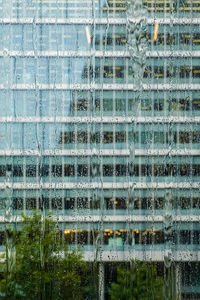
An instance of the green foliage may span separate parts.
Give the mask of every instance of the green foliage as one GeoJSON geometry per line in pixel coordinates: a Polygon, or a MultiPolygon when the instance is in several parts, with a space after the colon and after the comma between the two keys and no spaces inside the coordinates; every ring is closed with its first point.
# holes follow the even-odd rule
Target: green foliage
{"type": "Polygon", "coordinates": [[[61,233],[58,229],[57,225],[50,216],[44,217],[35,212],[33,217],[23,216],[22,228],[20,232],[9,231],[9,238],[13,240],[14,246],[12,249],[7,249],[6,254],[6,260],[4,276],[0,283],[0,299],[23,299],[58,300],[85,299],[85,287],[87,284],[87,273],[88,269],[86,264],[83,260],[81,255],[78,251],[68,252],[61,233]],[[14,253],[15,261],[14,268],[9,268],[10,252],[14,253]]]}
{"type": "Polygon", "coordinates": [[[147,264],[143,262],[137,261],[133,261],[128,268],[118,267],[117,272],[117,282],[112,284],[109,293],[111,297],[111,300],[158,300],[162,299],[163,287],[163,279],[157,275],[156,268],[151,264],[147,264]]]}

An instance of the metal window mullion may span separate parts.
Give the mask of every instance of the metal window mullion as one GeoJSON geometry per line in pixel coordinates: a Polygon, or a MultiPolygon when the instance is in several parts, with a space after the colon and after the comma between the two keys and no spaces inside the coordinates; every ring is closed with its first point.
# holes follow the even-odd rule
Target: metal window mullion
{"type": "MultiPolygon", "coordinates": [[[[36,161],[36,181],[39,185],[40,184],[40,180],[38,179],[40,179],[39,172],[39,163],[40,157],[37,156],[36,161]]],[[[40,150],[39,148],[38,150],[40,150]]]]}
{"type": "Polygon", "coordinates": [[[192,118],[193,114],[193,106],[192,102],[193,104],[192,98],[193,100],[193,93],[194,92],[190,91],[190,98],[189,96],[190,102],[190,106],[189,104],[190,108],[190,111],[189,109],[190,114],[189,114],[192,118]]]}
{"type": "Polygon", "coordinates": [[[167,102],[166,99],[167,101],[167,92],[165,91],[163,91],[163,98],[164,102],[163,106],[164,112],[164,117],[166,117],[170,114],[169,107],[170,103],[169,98],[167,102]]]}
{"type": "MultiPolygon", "coordinates": [[[[76,184],[78,181],[78,160],[77,162],[78,159],[76,155],[74,162],[75,160],[75,167],[74,165],[75,169],[75,177],[74,175],[75,179],[76,184]]],[[[75,207],[77,207],[77,201],[75,197],[75,207]]]]}
{"type": "Polygon", "coordinates": [[[49,157],[49,182],[52,183],[52,157],[49,157]]]}
{"type": "MultiPolygon", "coordinates": [[[[76,222],[75,228],[76,232],[75,233],[75,247],[77,250],[78,246],[78,239],[77,234],[78,236],[77,229],[77,224],[76,222]]],[[[77,196],[76,198],[76,204],[77,202],[77,196]]]]}
{"type": "MultiPolygon", "coordinates": [[[[90,90],[92,91],[87,91],[87,109],[86,113],[89,118],[90,116],[93,117],[95,116],[95,91],[90,90]]],[[[94,72],[93,70],[93,74],[94,76],[94,72]]]]}
{"type": "Polygon", "coordinates": [[[113,71],[113,78],[112,82],[113,84],[117,84],[116,77],[116,60],[112,57],[108,57],[107,59],[108,63],[110,61],[112,61],[113,71]]]}
{"type": "Polygon", "coordinates": [[[192,124],[190,122],[189,124],[190,128],[189,129],[189,142],[190,150],[192,150],[193,146],[193,136],[194,132],[198,131],[195,129],[194,131],[194,128],[192,124]]]}
{"type": "MultiPolygon", "coordinates": [[[[62,169],[62,183],[66,182],[65,181],[64,172],[64,159],[63,155],[61,159],[62,169]]],[[[62,190],[62,208],[63,216],[65,212],[64,209],[64,190],[62,190]]]]}
{"type": "Polygon", "coordinates": [[[117,93],[114,89],[111,94],[112,95],[112,99],[113,105],[112,106],[113,108],[112,113],[112,117],[115,117],[116,115],[116,95],[117,93]]]}
{"type": "Polygon", "coordinates": [[[114,26],[116,25],[112,26],[112,31],[111,31],[113,42],[112,55],[114,51],[115,53],[116,49],[116,26],[114,26]]]}
{"type": "Polygon", "coordinates": [[[116,190],[112,191],[112,198],[114,201],[114,202],[113,205],[114,203],[113,208],[113,215],[116,215],[116,203],[115,205],[116,199],[116,190]]]}
{"type": "Polygon", "coordinates": [[[24,190],[22,191],[23,195],[23,211],[25,215],[26,213],[26,190],[24,190]]]}
{"type": "Polygon", "coordinates": [[[26,172],[26,158],[24,155],[23,160],[23,180],[26,184],[27,181],[26,172]]]}
{"type": "Polygon", "coordinates": [[[129,126],[126,122],[126,126],[125,124],[126,128],[125,126],[126,130],[126,148],[128,151],[129,147],[129,126]]]}
{"type": "MultiPolygon", "coordinates": [[[[71,104],[73,104],[74,109],[73,114],[76,118],[77,116],[77,103],[78,95],[78,91],[74,90],[76,91],[70,91],[71,100],[71,104]]],[[[64,104],[65,98],[64,91],[63,92],[63,106],[64,104]]],[[[63,112],[64,114],[64,111],[63,112]]]]}
{"type": "Polygon", "coordinates": [[[88,246],[90,242],[90,225],[88,222],[87,226],[87,230],[86,228],[87,232],[87,239],[86,246],[88,246]]]}
{"type": "Polygon", "coordinates": [[[24,210],[26,214],[26,209],[27,195],[27,190],[24,190],[24,210]]]}
{"type": "Polygon", "coordinates": [[[77,135],[78,125],[76,124],[74,124],[74,128],[75,140],[75,150],[77,150],[78,149],[77,144],[77,135]]]}
{"type": "Polygon", "coordinates": [[[134,131],[136,134],[136,139],[137,137],[137,131],[138,133],[138,141],[139,149],[142,149],[142,127],[141,129],[142,125],[140,122],[137,127],[135,125],[134,127],[134,131]],[[136,132],[135,131],[136,128],[138,128],[136,132]]]}
{"type": "Polygon", "coordinates": [[[113,149],[115,152],[116,148],[116,124],[113,124],[112,128],[113,126],[112,134],[113,132],[113,149]]]}
{"type": "Polygon", "coordinates": [[[88,156],[87,159],[87,169],[88,167],[87,173],[88,173],[87,177],[87,181],[89,184],[90,180],[90,156],[88,156]]]}
{"type": "MultiPolygon", "coordinates": [[[[114,156],[112,161],[113,167],[113,182],[116,183],[116,157],[114,156]]],[[[115,124],[113,124],[113,148],[115,151],[115,132],[116,134],[115,128],[115,124]]]]}
{"type": "Polygon", "coordinates": [[[36,194],[35,192],[36,198],[35,196],[36,200],[36,209],[39,210],[39,198],[40,194],[41,194],[39,190],[36,190],[36,194]]]}
{"type": "Polygon", "coordinates": [[[87,203],[87,207],[89,214],[91,214],[91,210],[90,207],[91,199],[90,192],[91,191],[87,190],[87,200],[88,198],[87,203]]]}
{"type": "Polygon", "coordinates": [[[27,7],[28,4],[29,6],[28,2],[24,1],[23,0],[22,9],[22,15],[26,17],[27,7]]]}
{"type": "Polygon", "coordinates": [[[191,69],[190,76],[190,84],[194,83],[193,82],[193,77],[192,75],[193,71],[192,73],[193,65],[193,61],[191,56],[190,58],[190,65],[191,69]]]}
{"type": "MultiPolygon", "coordinates": [[[[62,108],[64,108],[65,95],[65,91],[61,91],[61,102],[62,108]]],[[[63,109],[61,115],[63,118],[64,116],[64,109],[63,109]]],[[[64,125],[63,128],[64,130],[64,125]]],[[[63,142],[63,144],[64,144],[64,143],[63,142]]]]}
{"type": "MultiPolygon", "coordinates": [[[[25,59],[23,57],[21,61],[22,63],[21,67],[20,65],[21,73],[21,77],[23,84],[25,84],[24,81],[24,75],[25,65],[26,67],[25,63],[25,59]]],[[[18,59],[18,58],[15,58],[17,63],[18,59]]],[[[16,84],[17,82],[17,75],[16,77],[16,84]]],[[[19,77],[20,79],[20,76],[19,77]]]]}
{"type": "Polygon", "coordinates": [[[48,192],[49,205],[49,209],[52,210],[52,191],[54,190],[50,189],[48,192]]]}
{"type": "MultiPolygon", "coordinates": [[[[142,165],[141,167],[141,165],[142,161],[140,156],[138,159],[138,164],[137,162],[138,166],[139,176],[138,177],[138,181],[141,182],[141,173],[142,175],[141,170],[142,165]]],[[[146,160],[144,162],[146,165],[146,160]]]]}
{"type": "Polygon", "coordinates": [[[124,80],[126,83],[127,85],[129,82],[129,64],[130,58],[125,57],[127,58],[121,58],[126,61],[125,62],[124,67],[125,65],[124,74],[124,79],[126,80],[124,80]]]}
{"type": "MultiPolygon", "coordinates": [[[[64,216],[65,214],[65,208],[64,204],[65,200],[64,201],[65,197],[65,192],[63,188],[62,193],[62,211],[64,216]]],[[[63,173],[63,182],[64,180],[64,157],[62,157],[62,161],[63,173]]]]}
{"type": "MultiPolygon", "coordinates": [[[[180,124],[179,122],[175,128],[176,128],[176,136],[177,134],[176,139],[176,143],[175,147],[179,146],[178,147],[179,150],[181,146],[180,143],[180,124]]],[[[172,133],[172,135],[171,140],[172,138],[171,143],[174,144],[173,135],[172,133]]],[[[171,132],[173,133],[173,131],[171,132]]],[[[185,132],[185,129],[184,130],[185,132]]]]}
{"type": "MultiPolygon", "coordinates": [[[[163,73],[164,77],[164,83],[165,85],[168,81],[167,76],[167,70],[168,64],[166,59],[164,59],[164,65],[163,63],[164,68],[163,72],[164,70],[164,75],[163,73]]],[[[169,65],[171,65],[171,60],[169,57],[169,65]]]]}
{"type": "MultiPolygon", "coordinates": [[[[59,142],[61,143],[61,146],[60,146],[62,150],[62,151],[66,148],[65,145],[65,126],[66,125],[62,124],[62,129],[61,130],[59,140],[60,138],[59,142]]],[[[64,167],[64,164],[63,165],[64,167]]]]}

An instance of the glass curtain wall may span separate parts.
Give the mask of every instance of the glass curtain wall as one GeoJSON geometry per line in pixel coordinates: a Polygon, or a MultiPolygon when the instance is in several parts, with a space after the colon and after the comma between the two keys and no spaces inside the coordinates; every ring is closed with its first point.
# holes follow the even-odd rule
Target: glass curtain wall
{"type": "MultiPolygon", "coordinates": [[[[59,226],[70,249],[81,247],[86,260],[93,261],[96,256],[103,269],[110,262],[124,262],[136,258],[163,263],[166,269],[168,261],[173,262],[182,274],[180,280],[182,299],[199,299],[199,280],[193,281],[192,265],[199,268],[198,257],[200,242],[199,216],[200,210],[199,182],[200,178],[200,49],[199,21],[200,3],[195,0],[128,1],[122,0],[82,0],[44,1],[0,0],[0,108],[0,213],[2,222],[14,222],[20,213],[32,214],[34,209],[52,212],[58,219],[59,226]]],[[[0,230],[1,248],[5,243],[3,229],[0,230]]]]}

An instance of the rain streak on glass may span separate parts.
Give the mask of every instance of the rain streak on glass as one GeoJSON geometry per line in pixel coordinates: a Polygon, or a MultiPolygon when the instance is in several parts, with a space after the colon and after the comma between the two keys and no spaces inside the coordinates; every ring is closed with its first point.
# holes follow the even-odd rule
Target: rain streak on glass
{"type": "Polygon", "coordinates": [[[199,182],[200,178],[200,51],[200,2],[196,0],[123,0],[0,0],[0,154],[0,250],[2,254],[0,286],[0,297],[7,299],[18,296],[29,299],[123,299],[200,300],[200,266],[199,262],[200,238],[199,218],[200,208],[199,182]],[[76,277],[69,278],[69,264],[67,260],[73,259],[76,277]],[[28,267],[30,262],[27,257],[34,261],[32,269],[28,267]],[[25,247],[28,255],[23,255],[25,247]],[[70,290],[70,284],[76,288],[70,290]]]}

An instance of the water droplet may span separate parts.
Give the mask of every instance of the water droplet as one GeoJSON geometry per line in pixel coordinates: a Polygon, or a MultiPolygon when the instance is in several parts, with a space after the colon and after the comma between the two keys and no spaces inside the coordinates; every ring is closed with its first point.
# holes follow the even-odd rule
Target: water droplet
{"type": "Polygon", "coordinates": [[[4,48],[3,53],[4,58],[5,57],[9,55],[9,52],[7,48],[4,48]]]}
{"type": "Polygon", "coordinates": [[[166,252],[165,250],[164,259],[164,263],[166,268],[170,268],[170,267],[172,263],[172,254],[171,250],[167,250],[166,252]]]}
{"type": "Polygon", "coordinates": [[[135,159],[135,150],[134,145],[131,145],[130,148],[130,155],[129,153],[130,162],[133,162],[135,159]]]}

